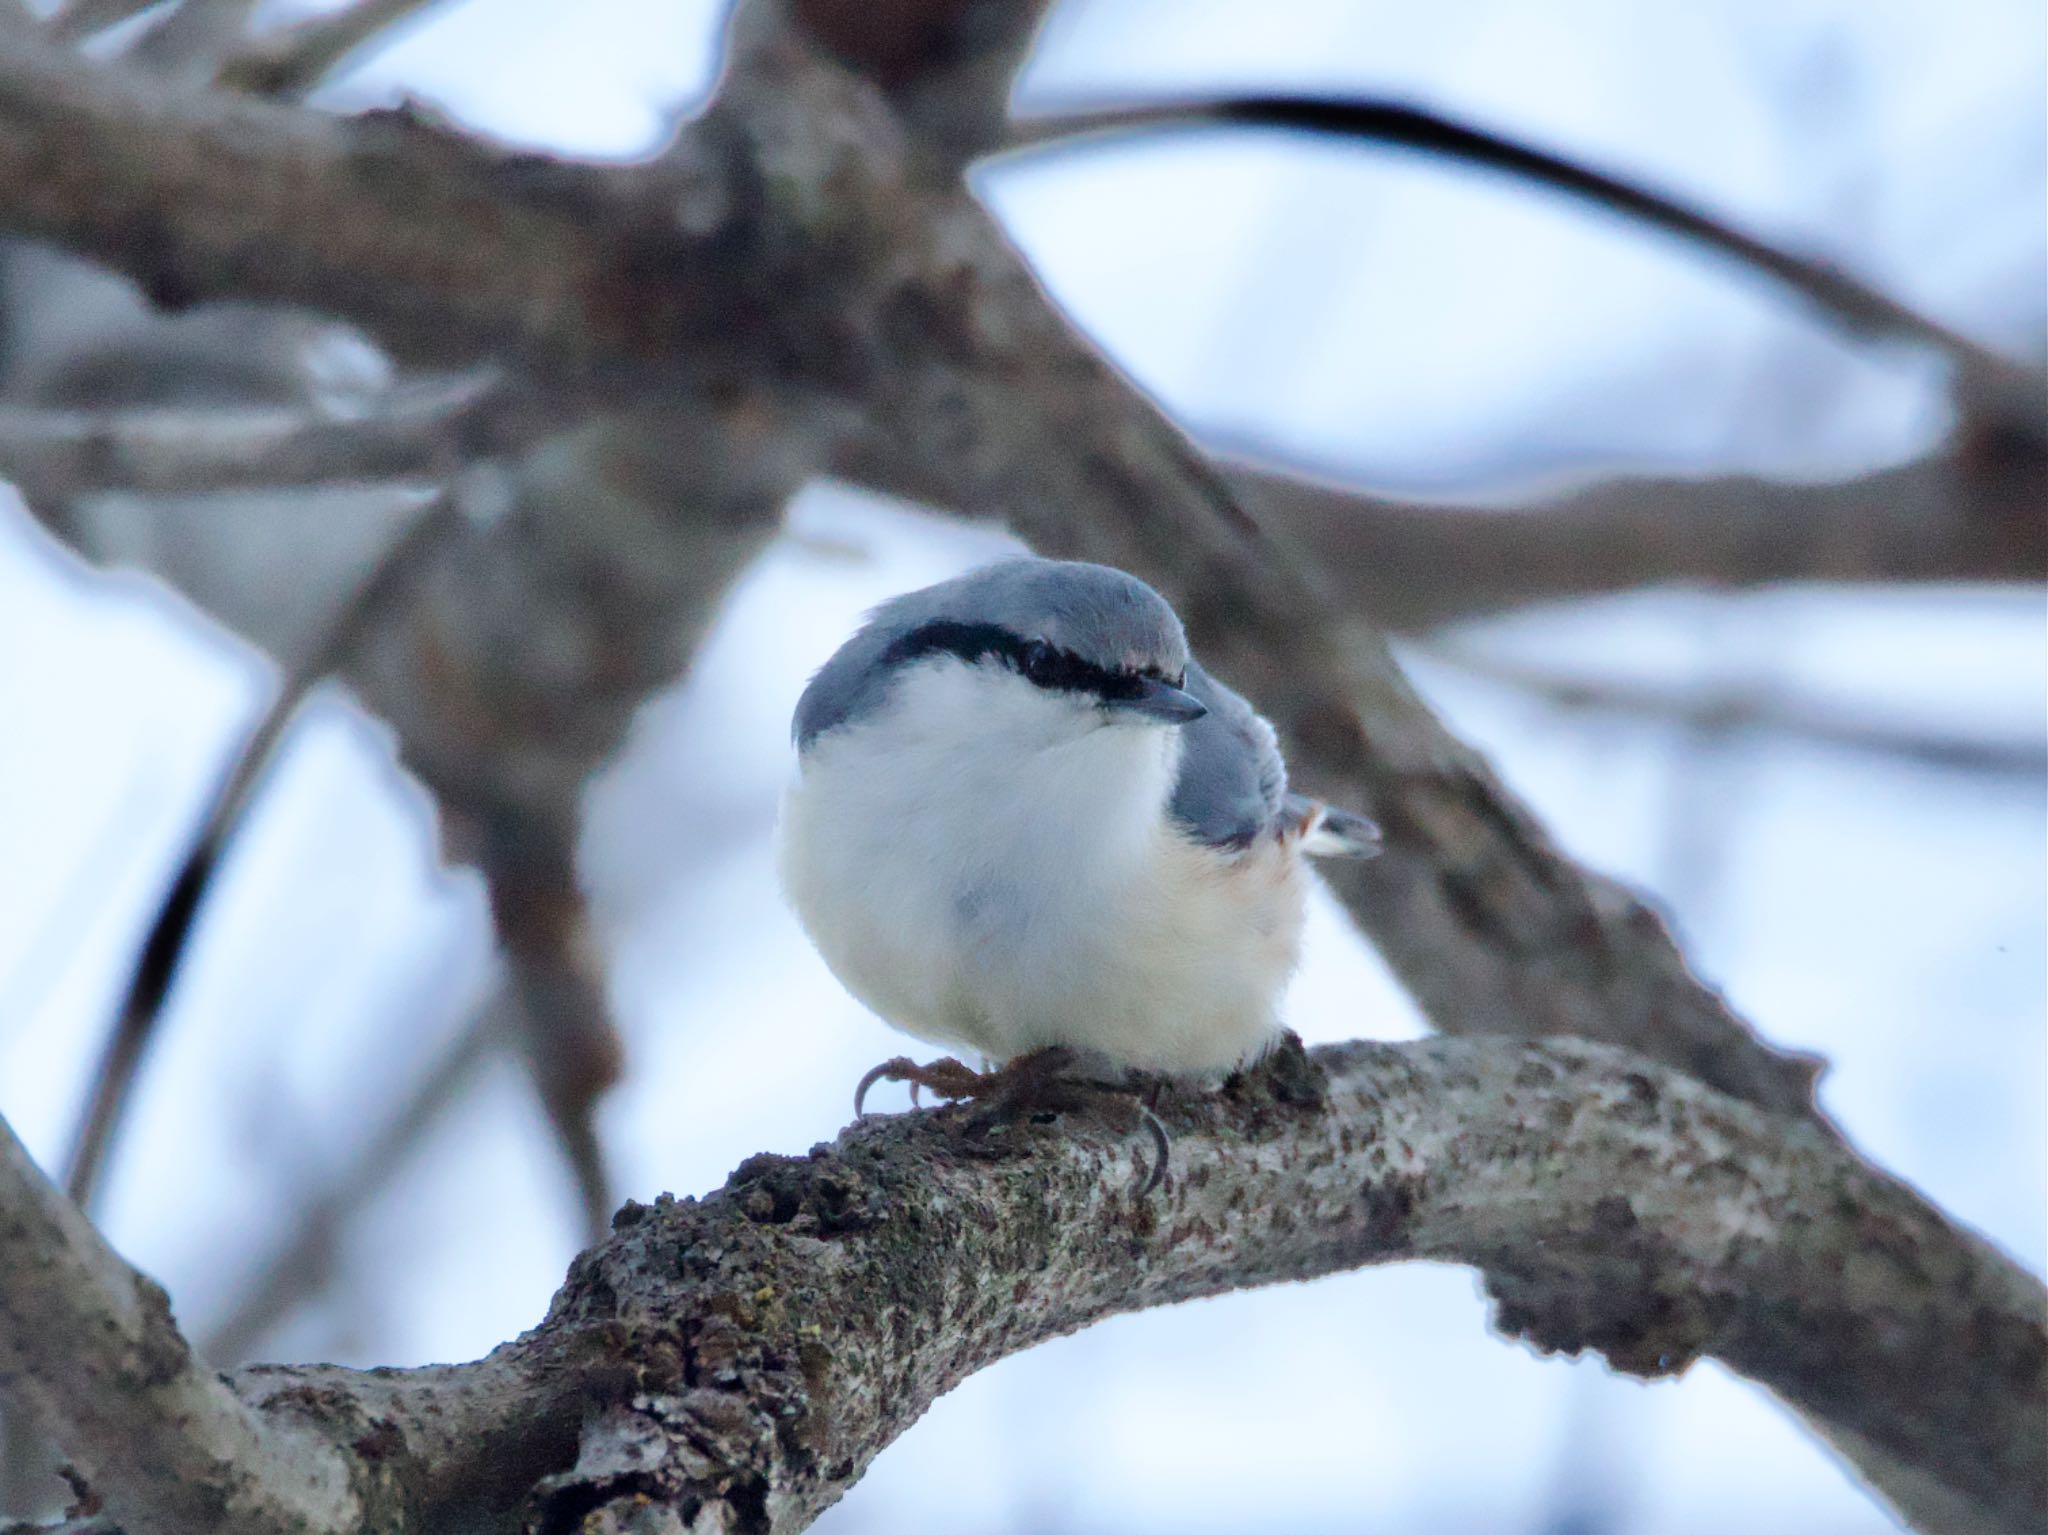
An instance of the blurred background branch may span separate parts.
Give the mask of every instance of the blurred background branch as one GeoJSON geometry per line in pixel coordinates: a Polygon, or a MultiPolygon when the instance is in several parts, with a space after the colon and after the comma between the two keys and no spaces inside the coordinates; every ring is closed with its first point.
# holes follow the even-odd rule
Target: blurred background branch
{"type": "Polygon", "coordinates": [[[1399,502],[1264,466],[1233,463],[1228,471],[1247,501],[1276,532],[1297,544],[1357,608],[1392,628],[1415,633],[1537,604],[1679,585],[1718,589],[1809,583],[1862,585],[1971,582],[2039,583],[2048,577],[2048,454],[2036,444],[1993,453],[1962,446],[1838,483],[1796,484],[1750,476],[1618,478],[1518,506],[1399,502]]]}

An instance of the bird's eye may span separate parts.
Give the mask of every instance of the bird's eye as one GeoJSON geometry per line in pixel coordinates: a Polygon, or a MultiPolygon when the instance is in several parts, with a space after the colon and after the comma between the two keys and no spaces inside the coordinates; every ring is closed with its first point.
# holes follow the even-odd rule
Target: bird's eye
{"type": "Polygon", "coordinates": [[[1037,685],[1046,685],[1054,680],[1057,670],[1057,654],[1051,645],[1042,640],[1032,642],[1025,647],[1022,658],[1022,670],[1027,678],[1037,685]]]}

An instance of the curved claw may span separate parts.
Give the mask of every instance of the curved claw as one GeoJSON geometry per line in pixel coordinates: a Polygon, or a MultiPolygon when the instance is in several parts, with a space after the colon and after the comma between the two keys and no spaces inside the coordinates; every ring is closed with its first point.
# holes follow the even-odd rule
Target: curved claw
{"type": "Polygon", "coordinates": [[[1001,1116],[1042,1108],[1057,1112],[1078,1106],[1079,1097],[1103,1094],[1131,1099],[1153,1141],[1156,1153],[1138,1192],[1140,1198],[1148,1196],[1163,1183],[1170,1157],[1170,1137],[1162,1122],[1135,1090],[1106,1083],[1062,1078],[1061,1073],[1074,1063],[1074,1052],[1062,1046],[1050,1046],[1020,1057],[995,1072],[979,1072],[950,1057],[924,1065],[900,1055],[873,1067],[859,1080],[854,1097],[855,1118],[865,1118],[865,1095],[879,1081],[908,1082],[914,1107],[920,1106],[920,1089],[927,1089],[943,1100],[980,1100],[986,1114],[1001,1116]]]}
{"type": "Polygon", "coordinates": [[[854,1109],[857,1120],[865,1117],[864,1100],[867,1093],[877,1082],[884,1080],[896,1081],[911,1080],[914,1091],[918,1064],[907,1057],[898,1056],[881,1063],[864,1074],[857,1085],[854,1097],[854,1109]]]}
{"type": "Polygon", "coordinates": [[[1138,1198],[1147,1198],[1163,1181],[1167,1168],[1170,1152],[1170,1138],[1163,1123],[1149,1106],[1140,1101],[1138,1106],[1143,1122],[1153,1137],[1157,1155],[1147,1177],[1138,1191],[1138,1198]]]}

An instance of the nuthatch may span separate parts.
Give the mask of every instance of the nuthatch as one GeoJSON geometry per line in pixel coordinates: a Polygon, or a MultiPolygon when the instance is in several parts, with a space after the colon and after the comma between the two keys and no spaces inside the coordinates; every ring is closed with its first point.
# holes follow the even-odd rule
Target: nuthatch
{"type": "MultiPolygon", "coordinates": [[[[1297,961],[1308,882],[1303,855],[1369,855],[1378,838],[1370,822],[1291,794],[1271,726],[1191,660],[1181,622],[1161,595],[1131,575],[1098,565],[1020,557],[885,602],[809,682],[794,716],[799,772],[784,804],[780,858],[785,891],[834,975],[886,1022],[921,1040],[1016,1064],[1035,1054],[1180,1075],[1219,1074],[1255,1059],[1278,1036],[1277,1001],[1297,961]]],[[[922,1068],[901,1059],[873,1072],[961,1098],[994,1080],[950,1060],[922,1068]]]]}

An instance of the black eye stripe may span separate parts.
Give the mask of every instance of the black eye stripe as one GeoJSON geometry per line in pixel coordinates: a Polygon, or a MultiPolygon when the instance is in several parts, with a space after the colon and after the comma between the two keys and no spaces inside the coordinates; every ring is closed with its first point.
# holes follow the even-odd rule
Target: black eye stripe
{"type": "Polygon", "coordinates": [[[994,655],[1035,685],[1050,690],[1089,693],[1112,701],[1137,697],[1147,679],[1182,686],[1183,677],[1168,679],[1159,667],[1145,667],[1135,672],[1111,671],[1040,639],[1025,639],[998,625],[934,619],[894,641],[881,657],[883,665],[896,665],[934,654],[948,654],[973,664],[994,655]]]}

